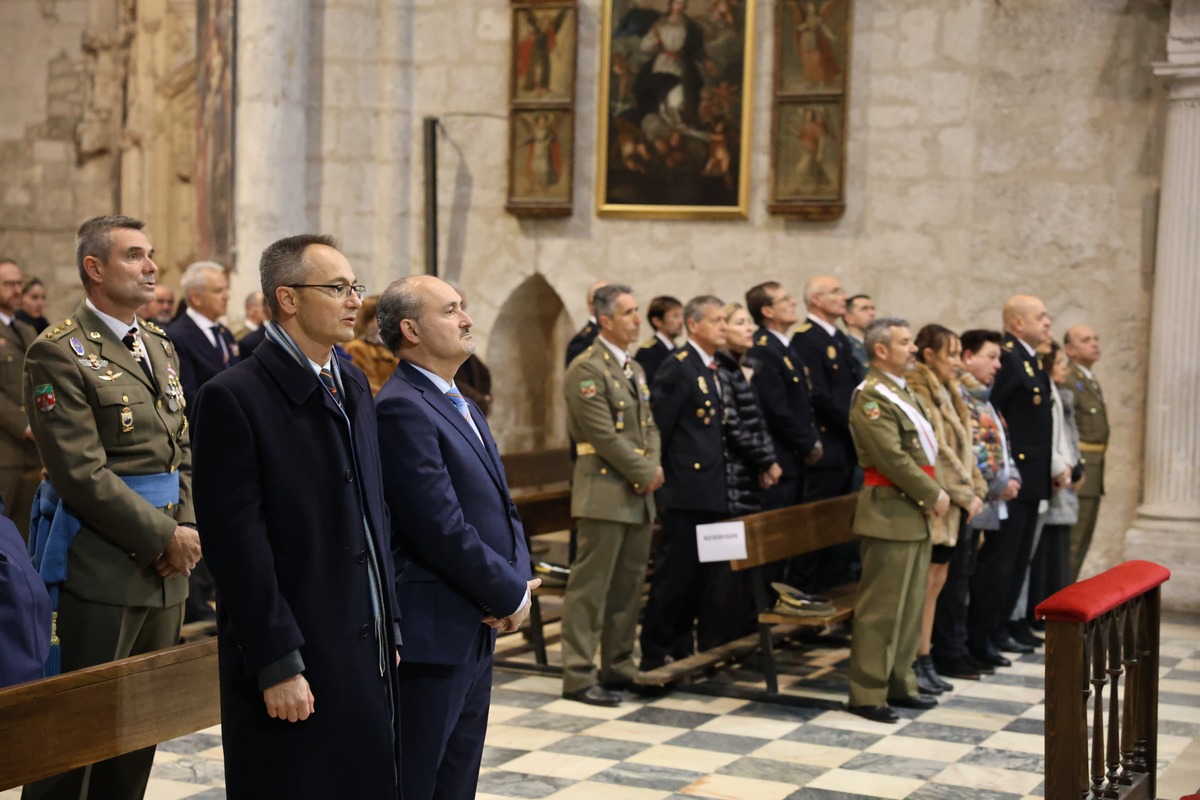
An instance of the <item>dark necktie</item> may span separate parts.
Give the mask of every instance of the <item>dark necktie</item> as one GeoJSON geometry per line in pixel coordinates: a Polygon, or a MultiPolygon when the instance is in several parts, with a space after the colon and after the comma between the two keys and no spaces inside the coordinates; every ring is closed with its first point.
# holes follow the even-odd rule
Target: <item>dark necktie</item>
{"type": "Polygon", "coordinates": [[[340,408],[344,408],[343,403],[338,391],[336,383],[333,376],[330,371],[323,369],[320,372],[320,379],[325,386],[329,393],[340,408]]]}
{"type": "Polygon", "coordinates": [[[152,385],[157,388],[157,386],[147,360],[147,357],[141,342],[137,334],[137,328],[131,328],[122,340],[125,346],[130,350],[138,364],[152,385]]]}
{"type": "Polygon", "coordinates": [[[28,345],[24,340],[18,328],[16,319],[14,318],[10,323],[14,336],[23,350],[28,345]]]}
{"type": "Polygon", "coordinates": [[[213,326],[211,329],[217,348],[221,354],[223,366],[228,366],[230,358],[230,354],[223,335],[224,331],[224,327],[218,324],[213,326]]]}

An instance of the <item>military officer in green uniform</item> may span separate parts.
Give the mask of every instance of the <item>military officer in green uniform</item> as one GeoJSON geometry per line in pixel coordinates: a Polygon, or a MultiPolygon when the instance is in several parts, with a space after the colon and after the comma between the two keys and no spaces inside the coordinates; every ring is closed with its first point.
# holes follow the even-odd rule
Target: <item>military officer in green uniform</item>
{"type": "Polygon", "coordinates": [[[950,499],[933,478],[938,443],[921,400],[907,389],[904,373],[913,366],[916,349],[906,321],[887,317],[869,325],[864,340],[872,365],[852,400],[850,426],[859,462],[864,471],[864,485],[858,496],[852,530],[861,538],[862,572],[854,611],[851,647],[849,711],[876,722],[896,722],[899,717],[891,706],[924,709],[938,704],[933,697],[919,693],[912,666],[917,650],[931,545],[929,517],[946,515],[950,499]]]}
{"type": "Polygon", "coordinates": [[[1067,382],[1075,393],[1075,419],[1080,441],[1080,452],[1084,473],[1083,485],[1078,489],[1079,505],[1078,519],[1071,532],[1071,579],[1077,581],[1093,537],[1101,498],[1104,493],[1104,463],[1110,432],[1105,401],[1099,384],[1091,370],[1100,356],[1099,338],[1091,327],[1080,323],[1069,328],[1064,337],[1064,349],[1071,360],[1067,382]]]}
{"type": "MultiPolygon", "coordinates": [[[[48,328],[27,350],[24,393],[31,428],[53,487],[61,498],[53,523],[69,518],[78,529],[66,552],[66,578],[59,588],[57,627],[64,672],[175,645],[178,641],[189,572],[201,556],[191,499],[189,442],[176,352],[161,327],[136,318],[136,309],[153,299],[157,267],[141,221],[110,215],[89,220],[78,231],[76,261],[87,297],[71,317],[48,328]]],[[[26,787],[22,798],[142,798],[153,762],[154,746],[44,780],[26,787]]]]}
{"type": "Polygon", "coordinates": [[[565,593],[562,626],[564,675],[562,697],[594,705],[615,706],[621,701],[621,689],[633,689],[637,668],[632,657],[641,593],[648,562],[652,527],[656,511],[654,493],[663,483],[660,438],[649,404],[650,393],[643,368],[627,352],[637,339],[639,324],[638,305],[629,286],[610,284],[596,290],[594,304],[599,333],[592,345],[573,361],[563,380],[570,430],[577,453],[572,486],[572,516],[577,518],[578,545],[565,593]],[[599,674],[593,664],[598,646],[601,658],[599,674]]]}
{"type": "Polygon", "coordinates": [[[24,539],[28,539],[29,519],[35,489],[40,480],[41,465],[23,404],[22,380],[25,351],[37,336],[36,329],[15,317],[21,306],[23,281],[20,267],[12,260],[0,259],[0,330],[0,499],[3,503],[3,514],[13,520],[24,539]]]}

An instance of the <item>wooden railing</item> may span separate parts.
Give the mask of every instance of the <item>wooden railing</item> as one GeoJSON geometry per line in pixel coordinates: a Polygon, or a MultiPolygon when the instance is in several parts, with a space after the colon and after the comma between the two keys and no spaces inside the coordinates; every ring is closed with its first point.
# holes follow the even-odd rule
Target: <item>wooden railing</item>
{"type": "Polygon", "coordinates": [[[1168,570],[1148,561],[1131,561],[1058,592],[1036,607],[1036,617],[1046,620],[1046,684],[1045,787],[1047,800],[1155,800],[1156,791],[1158,676],[1159,672],[1160,586],[1171,576],[1168,570]],[[1089,700],[1091,721],[1090,742],[1088,726],[1089,700]]]}

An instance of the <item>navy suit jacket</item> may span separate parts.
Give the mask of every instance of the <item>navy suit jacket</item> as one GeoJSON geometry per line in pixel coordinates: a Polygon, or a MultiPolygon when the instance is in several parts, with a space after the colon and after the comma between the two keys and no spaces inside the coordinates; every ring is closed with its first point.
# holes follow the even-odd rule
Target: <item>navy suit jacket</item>
{"type": "Polygon", "coordinates": [[[652,389],[655,376],[660,367],[675,350],[663,343],[656,334],[652,339],[643,344],[633,356],[644,368],[647,383],[652,389]]]}
{"type": "Polygon", "coordinates": [[[417,663],[464,664],[472,654],[484,616],[504,617],[518,610],[525,594],[531,570],[524,530],[507,487],[506,476],[492,435],[478,406],[468,400],[471,415],[483,439],[483,443],[451,401],[420,371],[402,361],[375,399],[387,505],[391,511],[398,600],[405,611],[401,624],[404,661],[417,663]]]}
{"type": "MultiPolygon", "coordinates": [[[[170,323],[165,330],[175,346],[180,362],[180,376],[185,398],[188,402],[185,412],[190,424],[194,425],[193,408],[200,387],[208,381],[238,361],[239,349],[230,331],[222,325],[218,327],[219,334],[224,340],[230,355],[228,364],[223,363],[223,354],[219,348],[214,347],[207,335],[185,312],[170,323]]],[[[166,380],[166,376],[155,375],[155,380],[161,384],[166,380]]]]}
{"type": "Polygon", "coordinates": [[[656,383],[651,395],[651,412],[660,431],[665,482],[655,498],[662,508],[728,514],[721,399],[717,392],[717,374],[706,366],[693,345],[686,343],[666,359],[658,370],[656,383]]]}
{"type": "Polygon", "coordinates": [[[14,523],[6,517],[0,517],[0,687],[43,678],[43,665],[50,649],[51,604],[44,582],[32,564],[24,542],[14,523]]]}
{"type": "Polygon", "coordinates": [[[1053,433],[1050,380],[1038,356],[1029,354],[1019,340],[1011,334],[1006,334],[1002,345],[1001,364],[990,393],[990,400],[1007,424],[1011,448],[1021,474],[1021,487],[1017,500],[1035,503],[1051,496],[1051,462],[1053,433]]]}
{"type": "Polygon", "coordinates": [[[861,383],[860,367],[847,338],[831,336],[824,328],[807,319],[790,341],[807,370],[812,387],[810,399],[814,417],[824,446],[824,455],[813,467],[843,468],[855,465],[857,460],[849,425],[849,413],[855,388],[861,383]]]}

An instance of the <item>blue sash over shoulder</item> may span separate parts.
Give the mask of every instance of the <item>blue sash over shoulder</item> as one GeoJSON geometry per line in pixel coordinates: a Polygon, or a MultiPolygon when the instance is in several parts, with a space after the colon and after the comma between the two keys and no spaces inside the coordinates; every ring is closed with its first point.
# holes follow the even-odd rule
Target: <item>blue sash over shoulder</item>
{"type": "MultiPolygon", "coordinates": [[[[69,548],[82,526],[80,520],[63,502],[50,482],[46,480],[41,482],[35,494],[30,523],[29,552],[35,567],[50,592],[53,613],[52,617],[51,652],[47,660],[45,672],[47,678],[60,672],[60,649],[56,629],[59,590],[66,579],[69,548]]],[[[141,476],[122,476],[122,481],[157,509],[179,502],[179,472],[175,471],[141,476]]]]}

